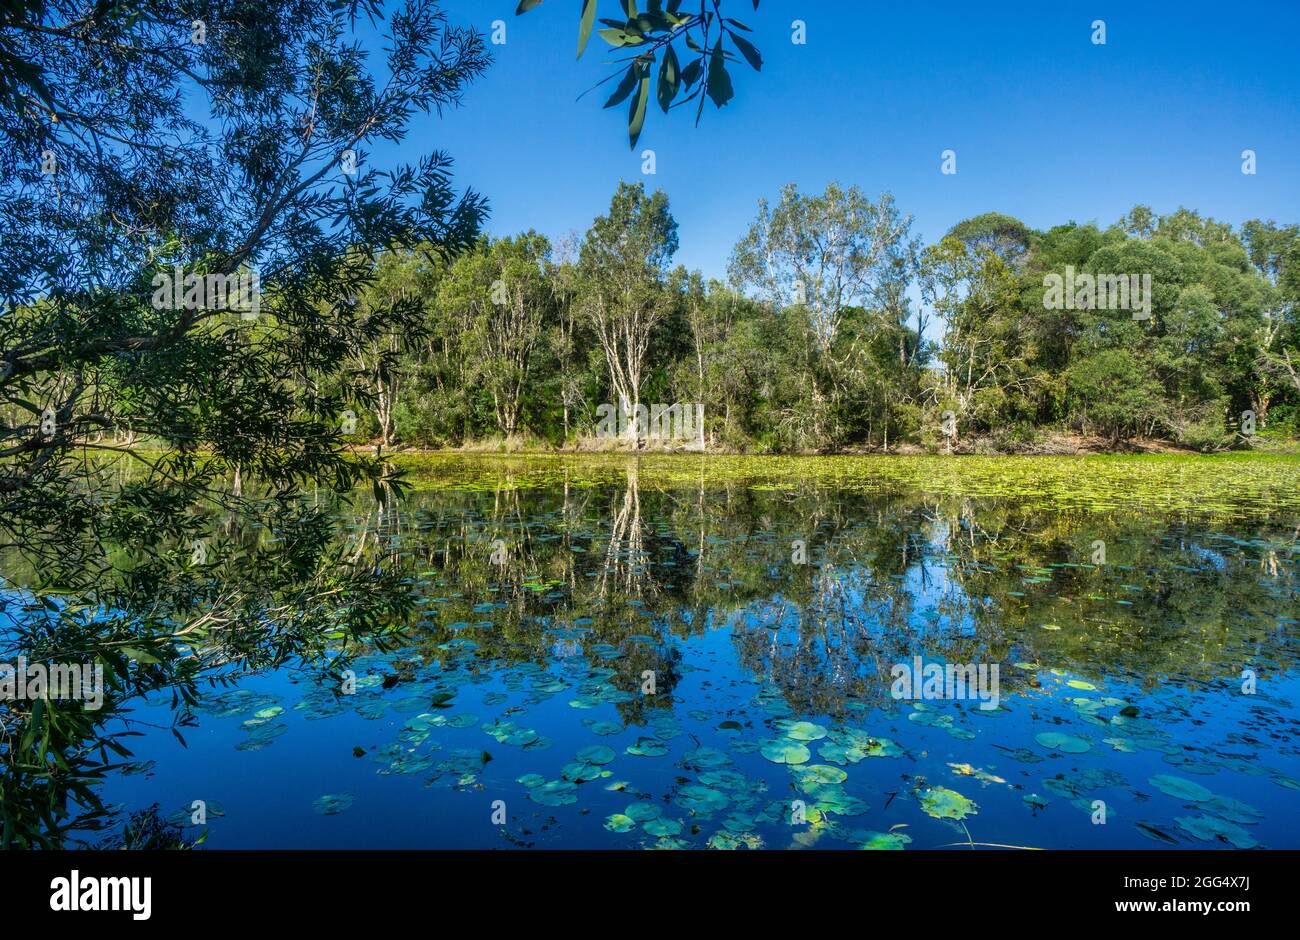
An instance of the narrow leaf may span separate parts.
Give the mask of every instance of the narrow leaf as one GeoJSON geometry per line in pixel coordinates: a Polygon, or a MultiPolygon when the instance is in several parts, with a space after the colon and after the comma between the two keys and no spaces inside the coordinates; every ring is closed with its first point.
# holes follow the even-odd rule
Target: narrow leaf
{"type": "Polygon", "coordinates": [[[617,87],[605,104],[604,108],[610,108],[622,102],[631,92],[637,80],[637,68],[635,62],[627,71],[617,87]]]}
{"type": "Polygon", "coordinates": [[[662,110],[667,113],[671,104],[677,93],[679,87],[680,77],[679,64],[673,47],[668,44],[660,69],[657,90],[657,99],[662,110]]]}
{"type": "Polygon", "coordinates": [[[722,40],[720,36],[711,54],[708,68],[707,87],[707,94],[714,103],[716,107],[721,108],[734,96],[734,92],[731,80],[725,66],[725,60],[722,48],[722,40]]]}
{"type": "Polygon", "coordinates": [[[758,49],[751,43],[738,35],[733,33],[731,37],[734,43],[746,60],[755,71],[761,71],[762,63],[762,58],[758,49]]]}
{"type": "Polygon", "coordinates": [[[631,101],[629,111],[629,119],[628,126],[630,145],[630,149],[635,147],[644,123],[649,93],[649,79],[648,74],[641,79],[636,96],[631,101]]]}
{"type": "Polygon", "coordinates": [[[591,33],[595,19],[597,0],[585,0],[581,16],[577,54],[577,58],[581,57],[591,33]]]}

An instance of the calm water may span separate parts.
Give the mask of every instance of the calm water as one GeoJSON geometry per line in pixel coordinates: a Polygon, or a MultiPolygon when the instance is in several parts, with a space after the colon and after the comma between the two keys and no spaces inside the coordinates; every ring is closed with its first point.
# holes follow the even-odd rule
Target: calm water
{"type": "MultiPolygon", "coordinates": [[[[209,801],[208,847],[929,848],[969,843],[1056,848],[1300,848],[1300,740],[1296,520],[1277,513],[1066,506],[1011,496],[926,493],[924,486],[841,487],[800,479],[701,483],[638,472],[634,463],[578,482],[564,473],[517,480],[487,471],[417,491],[393,514],[360,503],[339,521],[359,548],[408,568],[422,599],[422,620],[401,649],[358,659],[354,695],[291,669],[209,694],[183,749],[165,728],[138,728],[135,772],[110,779],[104,795],[132,810],[154,803],[184,822],[193,799],[209,801]],[[895,699],[892,666],[925,662],[997,666],[999,706],[949,698],[895,699]],[[1243,692],[1244,670],[1257,676],[1254,694],[1243,692]]],[[[162,704],[134,715],[167,726],[162,704]]]]}

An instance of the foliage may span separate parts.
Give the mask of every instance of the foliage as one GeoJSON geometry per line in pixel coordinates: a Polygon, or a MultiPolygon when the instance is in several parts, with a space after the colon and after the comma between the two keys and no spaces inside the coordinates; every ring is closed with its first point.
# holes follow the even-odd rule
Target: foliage
{"type": "Polygon", "coordinates": [[[0,846],[54,845],[67,830],[104,825],[109,815],[92,788],[129,743],[127,702],[152,690],[170,689],[182,727],[201,684],[296,659],[336,671],[361,637],[375,643],[409,614],[411,602],[401,576],[335,536],[331,497],[364,482],[387,501],[401,484],[383,461],[350,457],[341,447],[347,413],[383,400],[399,346],[423,327],[423,307],[414,291],[384,291],[382,253],[399,247],[439,259],[473,243],[485,206],[479,195],[452,190],[449,157],[436,151],[385,174],[366,166],[367,147],[403,138],[412,115],[453,106],[489,62],[481,36],[448,23],[435,2],[413,0],[385,15],[381,5],[314,1],[121,4],[54,0],[6,7],[0,22],[0,236],[12,246],[0,271],[0,537],[9,572],[31,571],[26,587],[0,595],[0,659],[100,665],[104,670],[107,700],[97,713],[65,699],[0,702],[0,846]],[[238,311],[188,291],[227,275],[260,275],[259,306],[238,311]],[[378,61],[352,35],[361,11],[388,35],[378,61]],[[157,278],[180,270],[187,291],[183,304],[158,289],[157,278]],[[308,484],[322,487],[309,502],[298,496],[308,484]]]}
{"type": "MultiPolygon", "coordinates": [[[[1005,215],[989,213],[961,222],[936,244],[922,248],[893,199],[832,183],[816,195],[786,185],[773,205],[761,200],[757,217],[732,250],[726,284],[670,264],[679,239],[666,195],[624,182],[581,240],[551,246],[534,233],[477,244],[451,268],[430,264],[420,252],[394,253],[386,265],[411,270],[382,300],[417,299],[424,309],[418,344],[404,347],[395,373],[398,431],[380,441],[431,446],[498,440],[503,446],[579,444],[592,435],[599,403],[701,403],[710,444],[742,452],[825,452],[918,447],[973,452],[1051,448],[1057,436],[1077,432],[1104,448],[1123,449],[1144,438],[1209,452],[1254,443],[1244,413],[1267,438],[1300,401],[1300,387],[1288,371],[1300,368],[1296,311],[1300,229],[1252,221],[1235,230],[1183,209],[1164,217],[1139,207],[1113,227],[1069,224],[1038,232],[1005,215]],[[1096,279],[1150,277],[1150,311],[1083,303],[1049,304],[1046,283],[1069,272],[1096,279]]],[[[383,431],[375,416],[365,434],[383,431]]]]}
{"type": "MultiPolygon", "coordinates": [[[[734,96],[733,82],[727,65],[738,61],[737,54],[755,71],[762,71],[762,56],[755,44],[743,34],[753,31],[742,22],[721,12],[725,0],[699,0],[697,11],[694,0],[648,0],[646,9],[639,12],[636,0],[612,0],[609,5],[619,18],[599,18],[604,27],[595,31],[608,46],[634,52],[620,61],[620,69],[597,85],[620,79],[603,107],[612,108],[628,100],[627,124],[630,148],[634,148],[642,132],[652,91],[662,112],[695,102],[695,123],[699,124],[706,98],[722,109],[734,96]]],[[[601,0],[581,0],[577,57],[582,56],[595,24],[601,0]]],[[[544,0],[518,0],[517,16],[539,6],[544,0]]],[[[752,0],[752,10],[757,11],[760,0],[752,0]]]]}

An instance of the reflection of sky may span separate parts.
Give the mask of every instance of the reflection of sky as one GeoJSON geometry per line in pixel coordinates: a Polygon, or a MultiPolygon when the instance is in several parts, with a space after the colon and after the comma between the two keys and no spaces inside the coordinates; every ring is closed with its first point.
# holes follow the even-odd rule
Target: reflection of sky
{"type": "MultiPolygon", "coordinates": [[[[514,837],[548,847],[633,847],[647,836],[606,832],[602,822],[644,794],[670,817],[692,821],[670,798],[682,778],[695,779],[678,761],[698,744],[723,750],[749,782],[768,787],[759,805],[793,796],[788,769],[735,747],[720,721],[740,722],[740,741],[758,743],[781,734],[755,696],[790,681],[835,684],[854,652],[800,644],[797,603],[773,581],[747,585],[733,550],[752,557],[756,579],[770,579],[771,565],[751,538],[721,524],[706,542],[703,588],[709,589],[724,566],[732,592],[760,591],[734,611],[680,604],[667,590],[647,596],[645,607],[703,629],[667,640],[677,653],[666,709],[681,730],[664,757],[634,757],[624,750],[655,727],[631,725],[614,736],[597,736],[584,722],[621,720],[613,704],[572,708],[590,667],[619,669],[620,662],[594,656],[602,626],[619,618],[597,605],[585,611],[596,621],[574,630],[568,617],[548,616],[548,672],[568,687],[536,702],[508,686],[509,668],[487,664],[438,715],[477,715],[475,727],[436,727],[418,751],[440,761],[460,747],[492,754],[475,785],[456,791],[429,772],[384,775],[375,750],[394,742],[411,715],[391,708],[416,690],[405,682],[383,694],[389,707],[373,722],[348,709],[316,721],[293,707],[311,687],[284,674],[251,680],[244,687],[279,695],[288,731],[260,751],[238,751],[243,718],[201,715],[184,751],[164,729],[149,729],[135,744],[138,760],[156,760],[152,776],[114,777],[105,796],[139,806],[158,801],[166,814],[199,798],[219,801],[228,815],[213,820],[211,847],[505,847],[509,844],[489,822],[491,800],[505,799],[514,837]],[[579,784],[577,804],[550,808],[530,801],[517,777],[535,773],[553,781],[580,749],[599,744],[614,748],[611,777],[579,784]],[[529,751],[499,743],[481,727],[499,717],[553,739],[547,750],[529,751]],[[314,814],[311,803],[326,793],[352,793],[353,807],[333,817],[314,814]],[[610,780],[628,781],[629,791],[606,790],[610,780]],[[498,704],[483,702],[491,692],[508,696],[498,704]]],[[[883,831],[904,822],[918,849],[966,840],[962,830],[924,815],[908,793],[921,783],[958,790],[981,808],[965,821],[973,840],[1034,847],[1154,847],[1133,825],[1142,820],[1168,831],[1203,812],[1149,785],[1149,777],[1172,774],[1258,808],[1264,818],[1245,830],[1267,847],[1300,847],[1297,791],[1277,785],[1275,774],[1300,780],[1296,737],[1283,731],[1296,717],[1300,676],[1272,672],[1268,662],[1296,658],[1295,630],[1272,626],[1296,577],[1292,558],[1275,579],[1264,577],[1255,560],[1221,569],[1193,550],[1200,544],[1231,545],[1189,530],[1181,541],[1185,553],[1165,560],[1206,571],[1207,584],[1226,584],[1225,577],[1259,579],[1258,695],[1239,694],[1240,663],[1226,661],[1220,639],[1169,625],[1147,637],[1108,639],[1109,607],[1065,624],[1101,646],[1074,653],[1087,675],[1066,669],[1056,675],[1047,656],[1068,633],[1041,633],[1031,624],[1012,641],[1044,658],[1035,689],[1010,662],[1002,667],[1002,710],[982,714],[974,703],[925,702],[960,734],[909,719],[914,704],[888,702],[888,687],[839,716],[791,712],[785,716],[836,728],[839,722],[902,746],[906,755],[848,764],[845,792],[868,803],[866,814],[838,820],[848,829],[883,831]],[[1130,642],[1215,666],[1205,679],[1133,673],[1130,642]],[[1056,753],[1034,739],[1054,731],[1090,741],[1085,754],[1056,753]],[[1086,773],[1102,783],[1080,794],[1089,811],[1051,788],[1086,773]],[[1097,724],[1089,713],[1115,718],[1126,703],[1139,709],[1128,724],[1097,724]],[[1110,816],[1105,827],[1089,822],[1092,799],[1105,800],[1110,816]],[[949,764],[969,765],[1005,783],[955,775],[949,764]],[[1133,753],[1118,752],[1105,738],[1149,744],[1133,753]],[[1022,798],[1031,793],[1049,801],[1035,814],[1022,798]]],[[[910,604],[908,629],[935,642],[923,652],[942,656],[944,639],[968,637],[973,623],[931,621],[937,609],[961,592],[945,559],[942,523],[919,522],[928,577],[922,580],[917,559],[895,585],[910,604]]],[[[868,555],[857,552],[857,566],[844,560],[833,572],[843,588],[824,614],[829,636],[836,637],[843,608],[877,634],[886,622],[871,584],[891,577],[862,567],[868,555]]],[[[789,539],[808,522],[797,508],[784,513],[767,509],[769,524],[757,543],[787,558],[789,539]]],[[[537,537],[559,518],[551,494],[531,493],[523,504],[537,537]]],[[[1024,586],[1022,570],[1008,569],[997,590],[1038,591],[1065,604],[1064,582],[1024,586]]],[[[866,499],[843,504],[843,518],[890,526],[910,517],[875,513],[866,499]]],[[[652,494],[642,491],[643,523],[665,539],[674,531],[652,494]]],[[[688,841],[699,846],[720,827],[730,808],[705,821],[688,841]]],[[[767,845],[788,845],[789,826],[757,825],[767,845]]],[[[1140,586],[1160,573],[1134,567],[1118,575],[1140,586]]],[[[634,612],[631,632],[655,633],[655,621],[634,612]]],[[[487,645],[493,628],[448,633],[487,645]]],[[[473,518],[483,525],[493,495],[483,495],[473,518]]],[[[441,518],[460,518],[467,504],[462,495],[441,518]]],[[[416,495],[436,520],[437,493],[416,495]]],[[[590,521],[588,537],[605,538],[608,525],[590,521]]],[[[852,541],[867,530],[848,528],[837,537],[852,541]]],[[[141,713],[165,726],[165,709],[141,713]]],[[[578,563],[579,574],[598,561],[585,554],[578,563]]],[[[490,609],[470,616],[473,621],[494,619],[490,609]]],[[[811,764],[825,762],[813,740],[811,764]]],[[[436,525],[419,536],[438,540],[436,525]]],[[[844,846],[827,835],[821,844],[844,846]]]]}

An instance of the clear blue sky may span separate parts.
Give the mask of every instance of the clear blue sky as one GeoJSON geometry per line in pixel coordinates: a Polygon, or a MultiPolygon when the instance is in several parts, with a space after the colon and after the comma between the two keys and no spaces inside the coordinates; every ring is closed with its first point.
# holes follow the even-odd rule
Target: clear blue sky
{"type": "MultiPolygon", "coordinates": [[[[553,237],[584,229],[605,207],[620,177],[666,190],[680,227],[679,263],[722,277],[731,247],[755,215],[757,200],[789,181],[817,191],[829,180],[858,185],[871,194],[889,190],[928,242],[970,215],[997,209],[1039,228],[1071,220],[1110,223],[1139,201],[1165,213],[1184,205],[1235,225],[1254,216],[1300,223],[1300,2],[1076,2],[1072,0],[1002,3],[764,0],[757,14],[745,0],[726,0],[726,10],[751,26],[766,63],[761,74],[740,65],[732,70],[737,97],[721,112],[708,103],[699,129],[685,108],[665,116],[654,105],[635,153],[627,147],[625,105],[604,111],[601,91],[575,102],[580,92],[609,73],[607,46],[594,35],[582,61],[575,61],[578,0],[549,0],[521,18],[513,15],[515,0],[446,0],[451,19],[490,32],[493,20],[504,19],[508,35],[487,75],[470,88],[462,109],[419,121],[403,148],[445,149],[456,159],[455,180],[483,192],[493,204],[489,231],[499,236],[532,227],[553,237]],[[657,153],[657,175],[643,178],[639,153],[648,146],[657,153]],[[940,175],[940,153],[949,147],[957,152],[958,174],[940,175]],[[807,45],[792,45],[789,26],[796,17],[807,23],[807,45]],[[1240,152],[1257,150],[1258,175],[1242,175],[1240,152]],[[1106,20],[1107,45],[1091,44],[1091,22],[1106,20]]],[[[398,148],[377,148],[372,158],[382,164],[400,154],[398,148]]],[[[600,0],[603,16],[616,3],[600,0]]]]}

